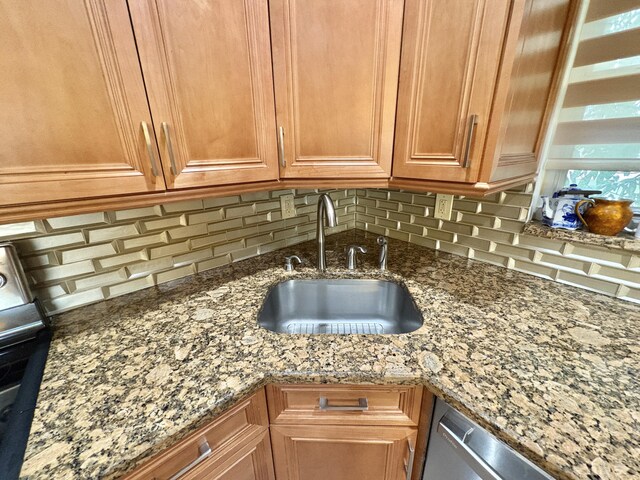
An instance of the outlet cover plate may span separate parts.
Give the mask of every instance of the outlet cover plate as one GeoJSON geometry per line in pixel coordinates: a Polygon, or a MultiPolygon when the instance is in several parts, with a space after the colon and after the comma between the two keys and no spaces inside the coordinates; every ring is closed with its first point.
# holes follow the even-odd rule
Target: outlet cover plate
{"type": "Polygon", "coordinates": [[[453,201],[453,195],[445,194],[436,194],[436,200],[434,212],[434,216],[436,219],[451,220],[453,201]]]}
{"type": "Polygon", "coordinates": [[[290,194],[285,195],[281,195],[280,197],[281,211],[282,219],[286,219],[295,217],[296,213],[294,201],[294,195],[290,194]]]}

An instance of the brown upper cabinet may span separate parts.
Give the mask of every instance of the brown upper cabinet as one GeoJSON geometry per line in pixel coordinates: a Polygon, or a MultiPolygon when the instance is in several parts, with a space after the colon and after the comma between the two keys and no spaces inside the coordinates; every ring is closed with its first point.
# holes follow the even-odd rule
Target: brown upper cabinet
{"type": "Polygon", "coordinates": [[[54,2],[0,0],[0,7],[0,118],[0,205],[55,201],[109,195],[151,192],[165,189],[162,171],[157,161],[157,151],[149,130],[152,124],[126,3],[122,1],[54,2]]]}
{"type": "Polygon", "coordinates": [[[270,10],[278,131],[280,146],[280,173],[282,178],[389,178],[391,170],[397,86],[402,27],[403,0],[354,0],[342,1],[270,0],[270,10]]]}
{"type": "Polygon", "coordinates": [[[426,189],[476,195],[502,189],[529,181],[536,175],[540,147],[553,90],[571,6],[570,0],[548,2],[536,0],[406,0],[392,184],[399,187],[426,189]]]}
{"type": "Polygon", "coordinates": [[[541,145],[569,27],[574,22],[577,0],[202,0],[184,3],[166,0],[0,1],[0,90],[2,130],[0,134],[0,221],[4,222],[162,203],[173,200],[283,187],[380,186],[480,196],[534,179],[541,145]]]}
{"type": "Polygon", "coordinates": [[[188,2],[139,0],[129,3],[157,139],[168,189],[174,189],[273,180],[278,178],[277,154],[268,6],[266,1],[215,0],[188,2]]]}

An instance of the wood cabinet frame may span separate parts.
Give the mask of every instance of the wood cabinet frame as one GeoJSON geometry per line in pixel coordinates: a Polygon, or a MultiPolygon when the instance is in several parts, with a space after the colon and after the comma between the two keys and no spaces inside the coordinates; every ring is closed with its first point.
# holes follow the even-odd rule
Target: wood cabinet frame
{"type": "Polygon", "coordinates": [[[385,451],[385,479],[394,480],[400,475],[404,479],[405,464],[411,457],[409,447],[415,448],[411,480],[419,480],[424,462],[435,396],[420,385],[363,385],[315,384],[277,385],[270,384],[241,400],[210,422],[187,436],[176,444],[155,455],[124,476],[122,480],[145,480],[168,477],[192,461],[198,454],[198,446],[206,439],[212,450],[211,456],[184,474],[185,479],[227,479],[226,474],[239,472],[260,480],[274,480],[274,470],[280,478],[296,479],[295,464],[301,459],[295,456],[296,442],[338,442],[366,449],[366,445],[376,445],[376,449],[385,451]],[[360,415],[356,412],[323,412],[318,416],[310,415],[311,410],[317,410],[317,395],[324,395],[337,397],[369,395],[373,409],[372,415],[360,415]],[[298,393],[291,404],[286,401],[286,391],[298,393]],[[391,407],[395,402],[398,408],[391,407]]]}

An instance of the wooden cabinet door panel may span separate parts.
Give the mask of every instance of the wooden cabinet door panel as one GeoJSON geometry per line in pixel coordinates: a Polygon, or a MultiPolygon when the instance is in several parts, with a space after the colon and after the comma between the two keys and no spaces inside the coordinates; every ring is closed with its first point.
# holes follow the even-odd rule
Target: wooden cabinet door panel
{"type": "Polygon", "coordinates": [[[279,425],[271,425],[271,435],[275,469],[278,480],[347,480],[356,479],[379,480],[398,480],[406,478],[404,464],[409,455],[409,446],[414,447],[417,430],[413,428],[397,427],[279,425]]]}
{"type": "Polygon", "coordinates": [[[283,145],[286,167],[281,166],[281,177],[292,178],[386,177],[390,175],[401,34],[403,0],[271,0],[270,4],[276,101],[278,126],[284,129],[283,145]]]}
{"type": "Polygon", "coordinates": [[[278,179],[277,150],[267,0],[206,0],[185,2],[173,0],[141,0],[130,2],[132,19],[140,51],[140,56],[168,187],[173,189],[278,179]]]}
{"type": "Polygon", "coordinates": [[[502,44],[509,11],[509,2],[505,0],[407,0],[406,4],[396,129],[393,175],[399,177],[468,182],[477,180],[500,58],[502,44]],[[468,134],[475,114],[477,121],[472,135],[468,134]]]}
{"type": "Polygon", "coordinates": [[[1,205],[29,203],[161,190],[165,188],[159,164],[154,177],[150,155],[157,156],[154,138],[150,137],[151,147],[147,148],[140,122],[146,122],[151,129],[151,120],[126,3],[122,1],[87,0],[25,1],[0,0],[0,93],[0,177],[1,205]]]}
{"type": "Polygon", "coordinates": [[[171,478],[178,472],[197,461],[201,453],[200,446],[205,444],[212,450],[208,458],[188,473],[196,478],[235,478],[224,472],[250,472],[248,460],[254,465],[255,477],[246,477],[263,480],[273,478],[267,474],[273,471],[268,430],[268,418],[265,391],[261,389],[250,397],[240,402],[217,418],[168,449],[160,453],[126,476],[125,480],[165,480],[171,478]],[[213,472],[210,476],[197,477],[200,471],[213,472]]]}
{"type": "Polygon", "coordinates": [[[500,118],[499,133],[491,138],[495,141],[495,147],[488,145],[487,154],[493,154],[493,161],[483,165],[484,174],[493,181],[498,181],[519,176],[535,174],[538,168],[539,150],[546,130],[548,113],[556,98],[554,90],[558,73],[557,68],[567,24],[567,19],[572,17],[570,0],[560,0],[550,3],[527,0],[518,2],[513,7],[511,25],[519,30],[516,46],[509,49],[512,68],[503,68],[503,81],[508,82],[509,88],[504,104],[495,105],[504,108],[502,116],[494,114],[493,118],[500,118]]]}
{"type": "Polygon", "coordinates": [[[229,446],[228,451],[224,452],[219,458],[213,458],[184,475],[180,480],[275,480],[269,434],[268,429],[253,438],[247,439],[229,446]]]}

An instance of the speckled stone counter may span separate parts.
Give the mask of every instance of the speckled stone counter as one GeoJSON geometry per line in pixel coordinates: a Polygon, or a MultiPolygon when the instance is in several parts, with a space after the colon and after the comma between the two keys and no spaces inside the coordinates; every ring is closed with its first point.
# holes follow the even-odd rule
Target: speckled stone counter
{"type": "Polygon", "coordinates": [[[422,383],[553,474],[564,479],[640,479],[640,306],[507,270],[391,240],[388,274],[375,270],[376,245],[359,230],[328,237],[329,277],[389,278],[406,284],[424,315],[424,326],[409,335],[280,335],[257,327],[256,316],[269,287],[285,278],[321,276],[310,266],[288,274],[280,267],[284,254],[298,253],[314,262],[316,245],[308,243],[71,312],[58,318],[21,477],[52,480],[63,479],[115,478],[199,427],[242,397],[271,382],[422,383]],[[363,242],[370,247],[364,266],[354,275],[343,269],[344,245],[363,242]]]}
{"type": "Polygon", "coordinates": [[[609,236],[596,234],[583,230],[572,231],[560,229],[551,228],[536,221],[532,221],[524,225],[523,233],[535,236],[585,244],[602,247],[626,250],[632,252],[640,252],[640,239],[636,239],[632,233],[623,232],[615,236],[609,236]]]}

